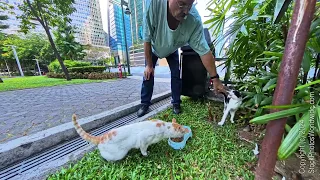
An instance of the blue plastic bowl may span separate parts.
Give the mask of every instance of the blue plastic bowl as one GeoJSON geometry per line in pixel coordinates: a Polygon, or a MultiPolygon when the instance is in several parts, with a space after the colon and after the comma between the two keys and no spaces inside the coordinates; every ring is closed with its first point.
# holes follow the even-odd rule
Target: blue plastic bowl
{"type": "Polygon", "coordinates": [[[192,138],[192,132],[190,127],[188,126],[184,126],[184,128],[188,128],[189,129],[189,133],[185,134],[183,138],[183,141],[181,142],[175,142],[171,140],[171,138],[168,139],[168,143],[172,148],[176,150],[180,150],[184,148],[186,144],[186,142],[191,136],[192,138]]]}

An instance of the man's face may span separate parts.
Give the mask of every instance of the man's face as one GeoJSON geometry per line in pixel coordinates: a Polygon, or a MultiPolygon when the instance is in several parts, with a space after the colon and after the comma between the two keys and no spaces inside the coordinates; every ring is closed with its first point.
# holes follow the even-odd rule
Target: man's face
{"type": "Polygon", "coordinates": [[[170,0],[169,3],[170,12],[171,12],[173,17],[179,21],[182,21],[184,18],[188,13],[192,6],[194,2],[194,0],[170,0]]]}

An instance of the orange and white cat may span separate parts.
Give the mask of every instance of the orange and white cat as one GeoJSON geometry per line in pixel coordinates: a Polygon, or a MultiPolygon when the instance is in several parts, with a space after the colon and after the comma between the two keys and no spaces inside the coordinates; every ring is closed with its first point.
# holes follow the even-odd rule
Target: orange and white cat
{"type": "Polygon", "coordinates": [[[93,136],[84,131],[80,125],[78,124],[76,115],[73,114],[72,118],[75,128],[77,132],[83,139],[96,145],[97,145],[101,155],[105,160],[110,161],[117,161],[123,159],[132,148],[140,149],[142,155],[147,157],[147,148],[152,144],[158,143],[160,141],[167,138],[180,138],[190,131],[189,130],[176,122],[176,119],[172,119],[172,122],[167,122],[159,120],[144,121],[119,127],[99,136],[93,136]]]}

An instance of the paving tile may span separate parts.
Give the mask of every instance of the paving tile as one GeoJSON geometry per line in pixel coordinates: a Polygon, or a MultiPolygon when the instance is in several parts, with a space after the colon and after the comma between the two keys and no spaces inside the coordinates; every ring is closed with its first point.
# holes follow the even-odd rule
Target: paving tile
{"type": "MultiPolygon", "coordinates": [[[[8,138],[7,134],[1,134],[0,138],[3,142],[23,136],[25,131],[28,134],[33,133],[71,121],[71,114],[76,113],[81,117],[87,117],[96,114],[136,101],[140,100],[140,96],[142,80],[132,79],[124,79],[120,80],[98,83],[93,83],[77,85],[59,86],[20,90],[14,91],[0,92],[0,108],[2,113],[0,115],[0,129],[2,133],[8,131],[12,136],[8,138]]],[[[170,83],[156,82],[154,85],[154,95],[170,90],[170,83]]]]}

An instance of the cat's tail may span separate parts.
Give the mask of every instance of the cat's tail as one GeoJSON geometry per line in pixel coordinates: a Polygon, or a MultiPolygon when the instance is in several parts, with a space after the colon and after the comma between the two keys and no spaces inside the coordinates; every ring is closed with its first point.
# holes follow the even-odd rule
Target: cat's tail
{"type": "Polygon", "coordinates": [[[98,145],[101,141],[103,137],[101,136],[93,136],[83,130],[83,128],[78,124],[77,119],[76,113],[72,115],[72,120],[74,125],[77,132],[83,139],[92,143],[96,145],[98,145]]]}

